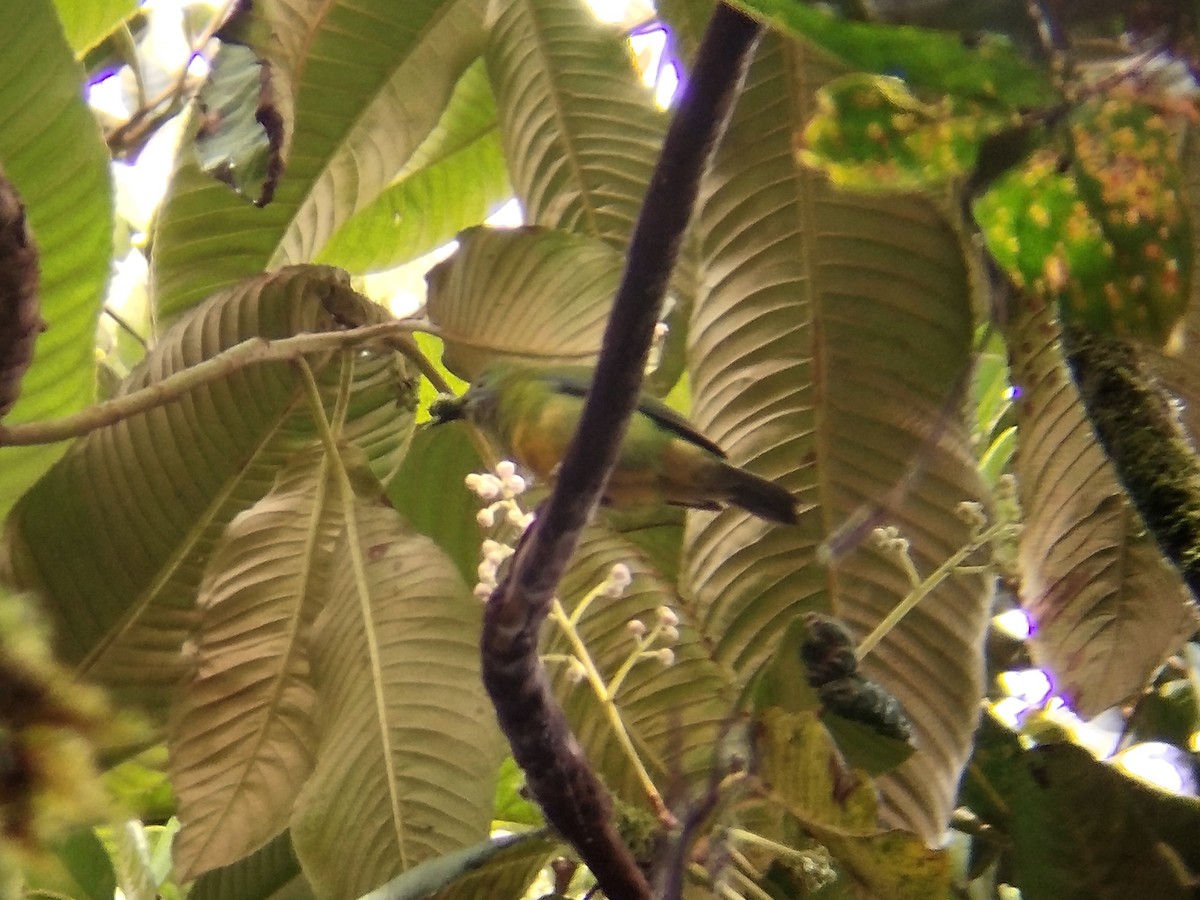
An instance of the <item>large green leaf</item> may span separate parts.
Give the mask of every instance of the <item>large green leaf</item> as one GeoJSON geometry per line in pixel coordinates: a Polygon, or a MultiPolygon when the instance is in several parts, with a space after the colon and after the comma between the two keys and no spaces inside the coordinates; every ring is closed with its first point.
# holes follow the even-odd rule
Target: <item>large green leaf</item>
{"type": "Polygon", "coordinates": [[[291,824],[297,853],[318,895],[329,898],[355,898],[421,862],[476,843],[488,835],[500,741],[479,676],[478,636],[483,608],[434,542],[410,529],[382,497],[342,497],[345,527],[333,550],[339,562],[330,581],[327,603],[314,625],[310,654],[322,715],[316,769],[300,795],[291,824]]]}
{"type": "Polygon", "coordinates": [[[405,263],[444,244],[466,227],[480,224],[499,202],[511,196],[496,120],[496,109],[482,61],[477,62],[462,76],[438,125],[384,192],[341,226],[317,256],[319,261],[337,265],[356,273],[381,270],[405,263]]]}
{"type": "MultiPolygon", "coordinates": [[[[26,496],[10,521],[1,567],[16,582],[44,596],[55,624],[59,652],[82,676],[102,681],[126,699],[162,707],[186,667],[179,648],[196,623],[195,597],[206,558],[229,521],[268,492],[278,467],[317,441],[301,378],[288,362],[255,365],[191,391],[177,401],[87,435],[26,496]]],[[[122,396],[141,389],[250,337],[277,338],[338,327],[322,303],[331,298],[362,305],[366,317],[373,307],[349,289],[344,273],[329,268],[301,266],[254,278],[217,295],[178,322],[122,385],[122,396]]],[[[344,438],[365,448],[380,477],[392,471],[413,423],[412,407],[397,406],[397,360],[389,355],[355,358],[344,438]]],[[[340,373],[336,355],[312,359],[329,400],[336,394],[340,373]]]]}
{"type": "Polygon", "coordinates": [[[847,878],[858,887],[857,895],[890,900],[944,900],[949,890],[950,872],[946,851],[927,848],[916,836],[899,830],[879,831],[874,822],[876,800],[871,783],[858,773],[848,771],[834,743],[814,713],[785,713],[778,708],[765,711],[759,747],[764,776],[772,788],[771,799],[792,814],[801,829],[828,849],[847,878]]]}
{"type": "Polygon", "coordinates": [[[135,12],[138,6],[137,0],[55,0],[55,5],[68,41],[77,54],[81,55],[98,43],[135,12]]]}
{"type": "MultiPolygon", "coordinates": [[[[968,527],[955,513],[958,503],[981,497],[967,430],[957,414],[969,369],[972,328],[969,280],[957,237],[932,205],[914,198],[857,196],[833,191],[817,174],[796,167],[792,138],[813,111],[815,89],[842,70],[823,55],[769,35],[764,38],[704,188],[698,226],[704,291],[698,299],[690,327],[693,421],[728,451],[732,460],[791,489],[799,498],[802,522],[795,528],[770,527],[736,512],[691,516],[685,547],[685,582],[697,595],[702,633],[712,641],[716,658],[748,682],[774,651],[790,619],[809,609],[835,613],[860,637],[876,626],[911,586],[898,561],[854,537],[840,537],[833,568],[821,564],[817,549],[841,527],[875,508],[879,523],[899,526],[920,572],[925,576],[968,541],[968,527]]],[[[955,574],[934,591],[865,659],[864,671],[900,699],[912,719],[918,751],[901,768],[880,780],[886,820],[905,824],[927,840],[937,840],[948,822],[960,773],[969,752],[982,686],[981,643],[991,593],[985,578],[955,574]]]]}
{"type": "Polygon", "coordinates": [[[1018,446],[1015,460],[1025,523],[1020,538],[1022,602],[1034,620],[1032,648],[1035,661],[1053,674],[1056,689],[1084,716],[1093,715],[1138,693],[1161,663],[1197,625],[1178,572],[1167,563],[1124,492],[1095,435],[1063,357],[1052,311],[1029,300],[1015,319],[1009,341],[1013,383],[1022,393],[1017,404],[1018,446]]]}
{"type": "Polygon", "coordinates": [[[388,496],[396,508],[417,530],[433,539],[452,560],[466,581],[474,580],[480,557],[481,534],[475,516],[481,506],[481,500],[465,486],[465,475],[485,469],[461,422],[419,428],[397,474],[388,486],[388,496]],[[431,483],[439,486],[437,490],[430,490],[431,483]]]}
{"type": "Polygon", "coordinates": [[[959,95],[999,100],[1014,108],[1054,104],[1057,98],[1049,74],[1027,61],[1009,41],[987,34],[970,43],[960,35],[922,28],[840,20],[827,6],[783,0],[734,0],[734,4],[786,34],[808,39],[856,69],[883,74],[899,73],[915,86],[959,95]]]}
{"type": "MultiPolygon", "coordinates": [[[[99,129],[81,97],[83,73],[62,32],[51,0],[29,0],[6,9],[4,27],[0,29],[0,166],[20,194],[40,257],[42,315],[49,327],[36,342],[34,362],[24,377],[21,398],[5,421],[9,425],[70,414],[89,404],[95,393],[94,333],[108,276],[112,237],[112,196],[107,152],[99,129]]],[[[0,517],[65,451],[65,443],[49,446],[0,449],[0,517]]]]}
{"type": "Polygon", "coordinates": [[[313,767],[315,693],[309,680],[308,628],[321,603],[330,561],[328,554],[340,523],[330,510],[337,486],[330,479],[332,462],[320,451],[300,457],[282,471],[273,491],[232,522],[211,555],[199,591],[200,622],[193,661],[196,671],[175,708],[171,740],[172,779],[185,825],[175,849],[176,870],[186,880],[249,855],[286,828],[294,801],[313,767]]]}
{"type": "Polygon", "coordinates": [[[601,238],[618,247],[624,247],[639,210],[665,127],[664,117],[654,108],[649,92],[638,80],[625,39],[613,28],[599,24],[581,0],[518,0],[496,5],[485,56],[499,111],[501,131],[512,184],[524,209],[527,222],[601,238]]]}
{"type": "Polygon", "coordinates": [[[285,76],[294,87],[295,134],[273,202],[261,210],[202,173],[193,161],[184,161],[176,172],[156,232],[152,266],[155,301],[160,312],[172,317],[217,289],[267,268],[313,260],[340,225],[376,198],[412,156],[439,119],[462,72],[481,51],[483,0],[383,0],[289,3],[265,3],[266,43],[278,79],[285,76]]]}
{"type": "Polygon", "coordinates": [[[517,229],[473,228],[461,234],[459,250],[429,272],[428,313],[444,343],[443,362],[453,372],[468,380],[498,356],[512,355],[543,364],[590,363],[598,352],[607,316],[621,276],[623,256],[600,240],[532,226],[517,229]]]}
{"type": "Polygon", "coordinates": [[[1084,749],[1067,743],[1044,745],[1023,752],[1016,737],[986,716],[970,777],[964,784],[964,799],[1013,843],[1008,878],[1027,900],[1121,900],[1128,897],[1182,898],[1193,896],[1185,865],[1194,865],[1198,808],[1195,798],[1171,795],[1094,758],[1084,749]]]}
{"type": "Polygon", "coordinates": [[[315,896],[304,877],[292,846],[290,833],[284,832],[253,855],[228,866],[206,873],[193,884],[188,894],[189,900],[228,900],[233,897],[239,900],[314,900],[315,896]]]}
{"type": "MultiPolygon", "coordinates": [[[[518,865],[525,858],[545,857],[547,841],[541,833],[527,832],[492,837],[473,846],[428,860],[366,895],[361,900],[421,900],[432,895],[439,890],[483,867],[513,867],[513,847],[531,844],[518,858],[518,865]]],[[[498,890],[494,884],[491,890],[498,890]]]]}

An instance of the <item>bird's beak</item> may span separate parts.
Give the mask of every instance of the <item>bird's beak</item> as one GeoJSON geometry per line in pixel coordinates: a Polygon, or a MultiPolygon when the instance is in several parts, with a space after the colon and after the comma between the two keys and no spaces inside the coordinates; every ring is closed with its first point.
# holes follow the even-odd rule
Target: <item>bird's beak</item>
{"type": "Polygon", "coordinates": [[[431,418],[431,424],[438,425],[451,421],[465,418],[464,404],[460,398],[446,396],[438,398],[430,404],[429,411],[431,418]]]}

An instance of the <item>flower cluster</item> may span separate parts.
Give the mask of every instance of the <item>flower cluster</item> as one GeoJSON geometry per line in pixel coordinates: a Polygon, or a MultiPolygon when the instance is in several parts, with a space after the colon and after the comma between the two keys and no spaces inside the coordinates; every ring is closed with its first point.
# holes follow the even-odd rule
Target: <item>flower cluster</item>
{"type": "Polygon", "coordinates": [[[484,500],[491,502],[477,513],[476,519],[481,528],[490,529],[500,526],[511,532],[511,542],[489,538],[484,540],[481,549],[482,558],[478,568],[478,582],[474,589],[474,595],[484,600],[497,588],[500,566],[513,555],[516,538],[527,529],[534,519],[534,514],[522,509],[517,499],[527,488],[526,480],[516,473],[516,465],[510,461],[504,460],[497,464],[494,472],[468,474],[465,479],[466,486],[484,500]]]}
{"type": "Polygon", "coordinates": [[[515,464],[507,459],[497,463],[494,473],[470,473],[465,480],[467,487],[486,501],[492,501],[489,505],[480,510],[476,517],[481,527],[490,528],[500,522],[506,522],[523,532],[533,522],[533,514],[523,511],[515,499],[526,490],[527,484],[524,478],[517,474],[515,464]]]}
{"type": "Polygon", "coordinates": [[[679,621],[677,614],[668,606],[659,606],[656,611],[656,620],[653,626],[648,627],[646,623],[640,619],[632,619],[625,626],[635,641],[634,660],[655,660],[664,666],[671,666],[675,660],[675,653],[671,646],[678,641],[680,634],[678,627],[679,621]],[[654,647],[655,642],[660,642],[660,646],[654,647]]]}

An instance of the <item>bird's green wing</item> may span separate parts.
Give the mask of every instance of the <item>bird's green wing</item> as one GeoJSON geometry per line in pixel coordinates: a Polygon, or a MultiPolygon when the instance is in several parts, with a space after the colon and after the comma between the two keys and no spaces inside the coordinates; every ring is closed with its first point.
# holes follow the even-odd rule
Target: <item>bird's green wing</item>
{"type": "MultiPolygon", "coordinates": [[[[639,397],[638,411],[649,417],[664,428],[689,442],[705,449],[722,458],[726,458],[726,454],[719,446],[699,432],[680,414],[655,398],[643,393],[639,397]]],[[[573,369],[568,371],[556,371],[547,373],[546,378],[555,390],[570,395],[582,398],[586,396],[590,386],[592,369],[573,369]]]]}

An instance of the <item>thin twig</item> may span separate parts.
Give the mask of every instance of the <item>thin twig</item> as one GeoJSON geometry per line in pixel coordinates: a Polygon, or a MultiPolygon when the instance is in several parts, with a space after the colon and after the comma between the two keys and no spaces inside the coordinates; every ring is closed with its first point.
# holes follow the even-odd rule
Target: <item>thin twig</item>
{"type": "Polygon", "coordinates": [[[103,305],[103,313],[113,320],[116,325],[141,345],[144,350],[148,350],[149,346],[147,340],[133,327],[131,323],[108,304],[103,305]]]}

